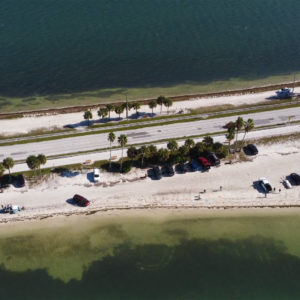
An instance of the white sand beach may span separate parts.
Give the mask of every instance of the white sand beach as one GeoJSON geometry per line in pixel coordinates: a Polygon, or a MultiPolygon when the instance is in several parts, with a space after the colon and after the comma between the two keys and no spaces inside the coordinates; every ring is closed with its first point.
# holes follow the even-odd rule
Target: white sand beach
{"type": "MultiPolygon", "coordinates": [[[[15,119],[0,120],[1,135],[5,135],[8,136],[18,134],[24,134],[36,130],[50,130],[56,128],[61,128],[68,124],[77,124],[77,129],[80,129],[87,125],[83,118],[83,112],[74,113],[40,116],[33,116],[15,119]]],[[[268,98],[275,95],[275,91],[266,91],[268,92],[258,93],[237,95],[206,98],[191,98],[190,100],[174,102],[169,111],[169,115],[179,113],[179,111],[183,111],[184,113],[188,113],[190,109],[220,105],[230,104],[236,106],[246,104],[254,104],[269,101],[268,98]]],[[[143,105],[139,110],[140,114],[149,114],[153,111],[146,105],[143,105]]],[[[93,116],[93,121],[98,120],[97,110],[92,110],[93,116]]],[[[160,106],[157,106],[154,111],[155,114],[160,115],[160,106]]],[[[111,111],[111,118],[117,119],[118,115],[111,111]]],[[[162,115],[167,115],[167,109],[163,107],[162,115]]],[[[295,92],[300,93],[300,87],[295,88],[295,92]]],[[[136,113],[132,108],[129,115],[136,113]]],[[[120,116],[125,118],[125,112],[120,116]]]]}
{"type": "Polygon", "coordinates": [[[295,186],[291,189],[285,189],[281,181],[292,172],[300,173],[299,160],[300,162],[300,140],[259,147],[259,155],[255,157],[248,157],[247,161],[229,164],[223,161],[220,167],[213,168],[208,172],[191,172],[184,174],[177,174],[173,177],[164,177],[160,180],[153,180],[147,176],[147,170],[136,169],[125,175],[101,173],[101,180],[98,184],[91,181],[91,174],[76,174],[72,177],[62,177],[54,174],[42,183],[20,188],[10,187],[0,194],[0,205],[8,204],[25,206],[26,210],[14,215],[0,214],[0,222],[20,221],[34,219],[41,219],[53,216],[79,214],[92,214],[98,211],[118,211],[123,209],[172,208],[207,208],[211,209],[265,207],[295,207],[300,206],[300,186],[295,186]],[[262,192],[256,189],[253,185],[261,177],[266,177],[276,190],[266,197],[262,192]],[[91,201],[90,206],[83,208],[75,206],[67,202],[76,193],[81,194],[91,201]]]}

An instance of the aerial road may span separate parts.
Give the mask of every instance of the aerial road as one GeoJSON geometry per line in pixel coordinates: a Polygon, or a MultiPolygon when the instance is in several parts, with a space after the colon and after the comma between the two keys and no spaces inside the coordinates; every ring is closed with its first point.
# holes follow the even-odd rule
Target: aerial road
{"type": "MultiPolygon", "coordinates": [[[[63,154],[74,153],[82,151],[88,151],[96,149],[102,149],[110,147],[107,138],[108,133],[99,133],[99,134],[80,136],[48,141],[23,144],[17,144],[9,146],[0,146],[0,159],[10,156],[15,160],[21,160],[25,159],[30,155],[36,155],[42,153],[48,156],[63,154]]],[[[128,138],[128,144],[141,144],[159,140],[176,138],[206,134],[213,134],[225,130],[223,126],[230,121],[233,121],[238,117],[234,116],[233,117],[217,118],[213,119],[165,125],[161,125],[131,130],[127,129],[123,131],[116,132],[117,137],[121,134],[126,134],[128,138]]],[[[243,119],[253,118],[256,127],[273,125],[285,123],[289,121],[300,121],[300,108],[290,108],[288,109],[276,110],[242,115],[243,119]]],[[[114,146],[118,146],[117,141],[115,141],[114,146]]]]}

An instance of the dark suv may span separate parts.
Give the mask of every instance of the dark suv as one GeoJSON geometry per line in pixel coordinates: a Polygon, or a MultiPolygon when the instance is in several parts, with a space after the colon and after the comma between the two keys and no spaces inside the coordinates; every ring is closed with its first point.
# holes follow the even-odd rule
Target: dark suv
{"type": "Polygon", "coordinates": [[[174,170],[173,166],[171,164],[167,164],[165,167],[165,170],[168,176],[174,176],[175,173],[174,170]]]}
{"type": "Polygon", "coordinates": [[[17,185],[20,187],[24,187],[25,185],[25,180],[23,175],[21,174],[19,174],[16,179],[17,181],[17,185]]]}
{"type": "Polygon", "coordinates": [[[207,155],[207,157],[208,159],[211,164],[211,165],[216,166],[220,165],[220,160],[216,155],[215,153],[211,152],[207,155]]]}
{"type": "Polygon", "coordinates": [[[176,167],[177,172],[181,173],[185,173],[189,170],[188,169],[185,163],[179,163],[176,167]]]}
{"type": "Polygon", "coordinates": [[[292,173],[291,175],[290,173],[290,176],[292,180],[295,184],[296,185],[300,185],[300,175],[296,173],[292,173]]]}
{"type": "Polygon", "coordinates": [[[254,155],[258,154],[258,150],[256,146],[253,144],[248,144],[248,145],[243,148],[243,149],[245,153],[245,154],[250,155],[254,155]]]}
{"type": "Polygon", "coordinates": [[[77,194],[76,193],[73,197],[73,201],[78,205],[84,207],[88,206],[90,203],[91,202],[82,196],[77,194]]]}

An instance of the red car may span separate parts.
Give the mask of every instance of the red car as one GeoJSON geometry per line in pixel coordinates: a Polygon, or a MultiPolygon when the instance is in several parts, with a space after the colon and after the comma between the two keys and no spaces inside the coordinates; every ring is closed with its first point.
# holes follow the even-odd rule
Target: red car
{"type": "Polygon", "coordinates": [[[200,165],[206,169],[209,169],[212,165],[206,158],[202,157],[198,157],[198,162],[199,160],[200,165]]]}
{"type": "Polygon", "coordinates": [[[91,202],[87,200],[87,199],[80,195],[76,194],[73,197],[73,201],[78,205],[84,207],[88,206],[90,203],[91,202]]]}
{"type": "Polygon", "coordinates": [[[232,121],[228,122],[228,123],[224,125],[224,128],[228,129],[229,128],[232,126],[236,126],[236,122],[233,122],[232,121]]]}

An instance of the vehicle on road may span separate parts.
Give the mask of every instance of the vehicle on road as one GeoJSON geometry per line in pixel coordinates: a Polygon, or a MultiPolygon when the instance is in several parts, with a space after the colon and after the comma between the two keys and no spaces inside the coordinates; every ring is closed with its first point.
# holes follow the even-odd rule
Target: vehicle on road
{"type": "Polygon", "coordinates": [[[73,199],[74,203],[75,203],[79,206],[85,207],[89,205],[90,203],[91,202],[82,196],[77,194],[76,193],[73,197],[73,199]]]}
{"type": "Polygon", "coordinates": [[[287,179],[283,180],[284,187],[285,186],[287,189],[291,189],[292,187],[292,186],[289,180],[287,179]]]}
{"type": "Polygon", "coordinates": [[[97,167],[95,170],[94,168],[93,175],[94,182],[99,182],[100,180],[100,171],[97,167]]]}
{"type": "Polygon", "coordinates": [[[243,148],[245,154],[248,155],[256,155],[258,154],[258,150],[256,146],[253,144],[249,144],[243,148]]]}
{"type": "Polygon", "coordinates": [[[162,174],[161,169],[157,166],[156,165],[153,169],[153,173],[156,178],[156,179],[160,180],[162,178],[162,174]]]}
{"type": "Polygon", "coordinates": [[[166,174],[169,176],[174,176],[175,173],[174,170],[173,166],[171,164],[167,164],[165,167],[166,174]]]}
{"type": "Polygon", "coordinates": [[[220,165],[220,160],[216,155],[214,152],[210,152],[207,156],[208,161],[212,164],[210,165],[216,166],[220,165]]]}
{"type": "Polygon", "coordinates": [[[292,173],[291,172],[290,177],[295,185],[300,185],[300,175],[296,173],[292,173]]]}
{"type": "Polygon", "coordinates": [[[194,172],[198,170],[199,170],[199,166],[197,162],[195,160],[191,160],[189,163],[189,166],[192,172],[194,172]]]}
{"type": "Polygon", "coordinates": [[[264,177],[263,177],[259,179],[259,183],[261,187],[264,191],[266,193],[268,193],[272,191],[272,188],[268,180],[264,177]]]}
{"type": "Polygon", "coordinates": [[[290,91],[292,90],[288,88],[281,88],[280,90],[276,91],[277,98],[282,99],[289,99],[293,97],[294,96],[294,92],[290,91]]]}
{"type": "Polygon", "coordinates": [[[24,187],[25,185],[25,179],[23,175],[24,174],[19,174],[16,179],[17,183],[18,186],[20,187],[24,187]]]}
{"type": "Polygon", "coordinates": [[[227,123],[222,127],[227,129],[230,128],[232,126],[236,126],[236,122],[231,121],[227,123]]]}
{"type": "Polygon", "coordinates": [[[200,156],[199,158],[198,156],[198,160],[200,164],[205,170],[209,170],[212,165],[206,158],[200,156]]]}
{"type": "Polygon", "coordinates": [[[179,163],[176,167],[176,169],[178,173],[183,173],[181,174],[188,172],[188,169],[185,163],[179,163]]]}

